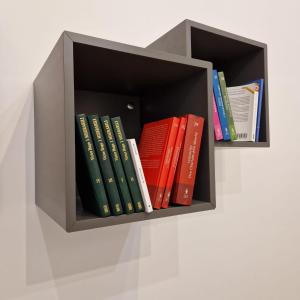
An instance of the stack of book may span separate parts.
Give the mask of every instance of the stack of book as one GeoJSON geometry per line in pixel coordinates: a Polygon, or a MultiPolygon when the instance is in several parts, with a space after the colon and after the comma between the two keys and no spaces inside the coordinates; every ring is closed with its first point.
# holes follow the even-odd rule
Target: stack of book
{"type": "Polygon", "coordinates": [[[215,137],[216,141],[242,141],[259,142],[260,122],[263,93],[263,79],[258,79],[240,86],[231,87],[227,87],[224,72],[219,72],[213,69],[213,117],[215,137]]]}
{"type": "Polygon", "coordinates": [[[85,114],[77,114],[76,119],[77,131],[76,146],[77,176],[76,180],[79,193],[82,199],[83,206],[86,210],[90,211],[99,216],[104,217],[145,211],[149,213],[153,210],[150,200],[142,183],[137,178],[142,175],[136,169],[136,165],[133,161],[136,157],[131,155],[130,151],[133,141],[127,142],[120,117],[112,118],[108,116],[99,117],[95,114],[86,116],[85,114]]]}
{"type": "Polygon", "coordinates": [[[154,122],[144,124],[138,147],[135,140],[126,138],[120,117],[111,118],[107,116],[100,117],[96,114],[87,115],[83,114],[76,114],[76,180],[78,189],[84,209],[89,211],[101,217],[114,216],[144,211],[150,214],[154,209],[169,208],[169,202],[182,205],[191,205],[203,129],[204,119],[191,114],[181,117],[173,117],[154,122]]]}
{"type": "Polygon", "coordinates": [[[202,135],[204,122],[202,117],[190,114],[182,117],[173,117],[145,124],[141,136],[139,146],[139,152],[152,204],[155,209],[168,208],[170,202],[181,205],[191,205],[197,168],[202,135]]]}

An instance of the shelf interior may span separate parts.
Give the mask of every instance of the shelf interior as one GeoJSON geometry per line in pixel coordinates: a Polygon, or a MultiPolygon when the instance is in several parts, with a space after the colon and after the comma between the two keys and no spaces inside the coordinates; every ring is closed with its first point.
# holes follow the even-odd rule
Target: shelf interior
{"type": "MultiPolygon", "coordinates": [[[[192,58],[210,61],[213,63],[213,67],[219,71],[224,71],[227,86],[235,86],[247,83],[260,78],[265,79],[265,49],[256,45],[231,38],[194,27],[191,27],[191,52],[192,58]]],[[[265,91],[263,91],[263,96],[261,117],[260,138],[260,142],[267,142],[266,127],[266,116],[265,91]]],[[[225,144],[227,142],[221,142],[225,144]]]]}
{"type": "MultiPolygon", "coordinates": [[[[74,43],[74,75],[75,97],[75,113],[97,113],[101,116],[105,115],[121,117],[127,138],[135,138],[138,142],[143,123],[174,116],[179,116],[191,113],[203,116],[207,121],[207,70],[198,67],[122,52],[84,44],[74,43]]],[[[193,197],[196,202],[210,202],[210,181],[208,135],[208,127],[206,123],[204,130],[200,155],[198,163],[195,188],[193,197]]],[[[80,195],[78,195],[77,206],[77,218],[81,218],[86,213],[82,211],[80,195]]],[[[176,208],[177,213],[185,210],[176,208]]]]}

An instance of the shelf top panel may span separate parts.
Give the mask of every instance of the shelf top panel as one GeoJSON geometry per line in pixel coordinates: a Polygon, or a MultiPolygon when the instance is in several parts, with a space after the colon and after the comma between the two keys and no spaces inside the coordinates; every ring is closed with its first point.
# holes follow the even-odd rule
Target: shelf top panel
{"type": "Polygon", "coordinates": [[[201,61],[194,59],[184,57],[174,54],[167,53],[162,51],[152,50],[117,42],[99,38],[67,31],[62,32],[71,39],[70,40],[74,43],[78,43],[107,49],[127,53],[151,58],[161,60],[198,67],[203,68],[211,68],[211,62],[201,61]]]}
{"type": "Polygon", "coordinates": [[[267,44],[251,39],[235,34],[216,28],[197,22],[187,19],[183,21],[186,25],[188,27],[197,29],[206,32],[226,38],[230,39],[243,43],[257,47],[263,48],[267,48],[267,44]]]}

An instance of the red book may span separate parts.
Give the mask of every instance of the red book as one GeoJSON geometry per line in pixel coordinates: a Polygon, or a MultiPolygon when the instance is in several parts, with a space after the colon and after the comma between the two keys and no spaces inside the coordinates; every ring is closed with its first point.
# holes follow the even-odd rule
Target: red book
{"type": "Polygon", "coordinates": [[[149,193],[153,208],[159,209],[160,208],[170,166],[171,159],[180,120],[179,118],[174,117],[166,119],[145,124],[142,132],[138,149],[149,193]]]}
{"type": "Polygon", "coordinates": [[[187,118],[187,122],[184,141],[182,147],[178,164],[175,176],[175,181],[171,197],[171,201],[176,204],[187,205],[191,205],[195,181],[197,167],[202,135],[203,131],[204,119],[201,117],[190,114],[186,116],[187,118]]]}
{"type": "Polygon", "coordinates": [[[163,198],[161,207],[164,208],[168,208],[169,204],[170,196],[174,180],[177,165],[181,148],[185,133],[187,121],[187,117],[181,117],[176,139],[174,148],[170,167],[169,171],[166,185],[163,198]]]}

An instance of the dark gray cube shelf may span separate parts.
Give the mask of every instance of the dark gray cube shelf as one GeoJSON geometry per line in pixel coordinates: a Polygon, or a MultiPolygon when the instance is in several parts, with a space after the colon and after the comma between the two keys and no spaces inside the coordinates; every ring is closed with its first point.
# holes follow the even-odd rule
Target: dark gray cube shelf
{"type": "Polygon", "coordinates": [[[214,28],[189,20],[185,20],[152,43],[146,48],[159,50],[184,56],[188,58],[192,58],[212,62],[214,68],[224,71],[226,77],[227,85],[230,86],[240,85],[260,78],[264,78],[264,89],[262,105],[260,134],[260,138],[259,142],[216,142],[214,145],[224,147],[270,147],[269,126],[268,93],[267,53],[267,45],[262,43],[214,28]]]}
{"type": "Polygon", "coordinates": [[[212,96],[211,81],[212,67],[210,63],[136,47],[69,32],[64,32],[58,41],[34,82],[35,92],[35,142],[36,164],[36,204],[68,232],[170,216],[206,210],[215,208],[214,147],[212,124],[212,106],[209,100],[212,96]],[[187,207],[172,207],[155,211],[151,214],[139,213],[101,218],[83,210],[80,197],[76,190],[75,131],[75,112],[82,113],[96,113],[100,115],[121,116],[127,136],[138,140],[143,123],[176,115],[191,113],[202,115],[206,119],[198,167],[192,205],[187,207]]]}

